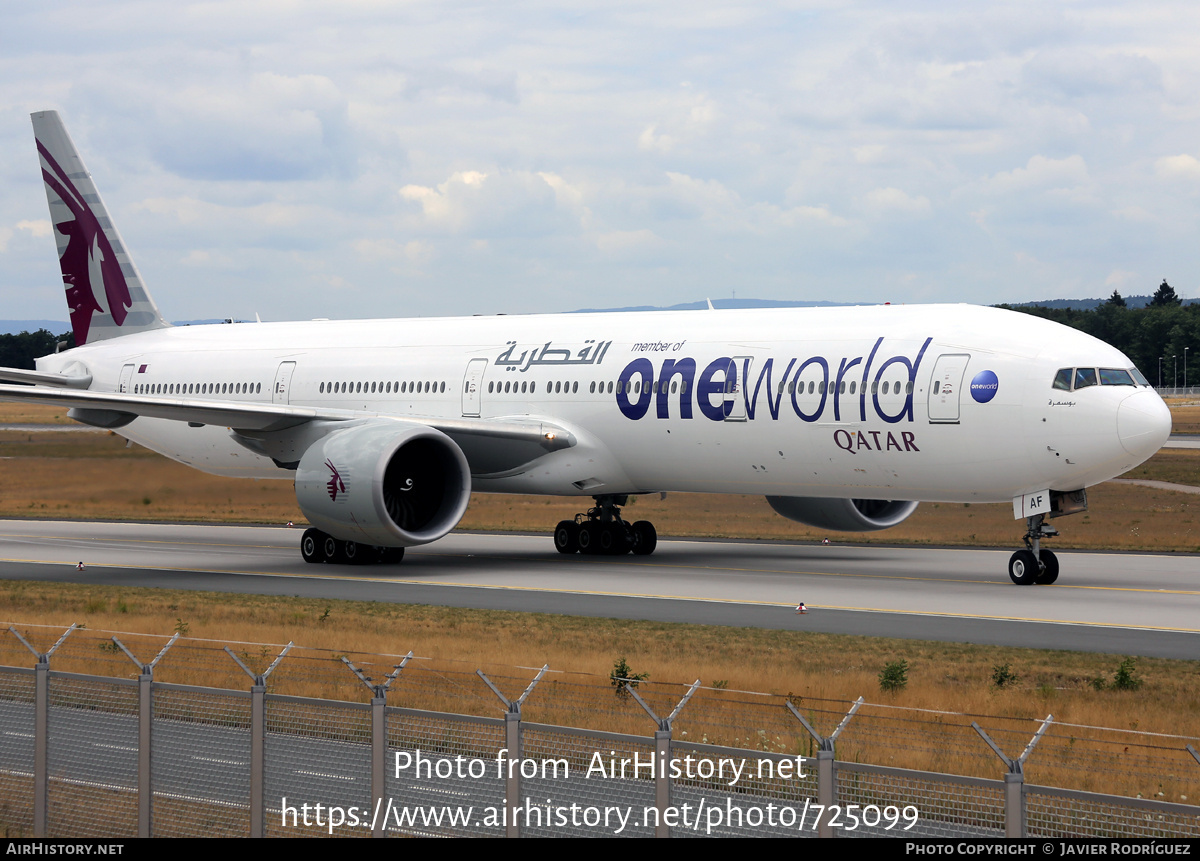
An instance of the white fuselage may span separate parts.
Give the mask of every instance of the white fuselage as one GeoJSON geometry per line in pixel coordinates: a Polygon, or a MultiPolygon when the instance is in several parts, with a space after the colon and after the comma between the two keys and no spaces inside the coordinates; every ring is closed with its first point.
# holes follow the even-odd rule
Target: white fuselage
{"type": "MultiPolygon", "coordinates": [[[[1152,455],[1169,433],[1169,415],[1157,394],[1145,386],[1097,385],[1078,391],[1056,391],[1051,385],[1059,368],[1133,368],[1121,352],[1078,331],[1016,312],[960,305],[587,314],[219,325],[167,328],[104,340],[38,361],[39,370],[84,369],[94,377],[91,390],[248,403],[284,403],[392,417],[545,419],[570,430],[577,444],[500,473],[472,469],[474,490],[567,495],[677,491],[932,501],[1003,502],[1039,489],[1076,490],[1118,475],[1152,455]]],[[[118,430],[129,439],[200,470],[223,475],[291,479],[295,474],[238,443],[228,429],[143,417],[118,430]]]]}

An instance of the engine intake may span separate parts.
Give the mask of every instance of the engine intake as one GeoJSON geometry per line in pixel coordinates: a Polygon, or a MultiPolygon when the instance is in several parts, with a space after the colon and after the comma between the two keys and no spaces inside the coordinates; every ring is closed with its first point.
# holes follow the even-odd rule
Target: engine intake
{"type": "Polygon", "coordinates": [[[458,523],[466,509],[471,489],[469,466],[460,448],[446,435],[435,429],[394,420],[380,419],[331,432],[309,447],[301,458],[296,475],[296,496],[301,509],[314,526],[340,539],[381,546],[404,547],[429,543],[445,535],[458,523]]]}
{"type": "Polygon", "coordinates": [[[907,519],[917,508],[918,503],[914,501],[877,500],[767,496],[767,501],[776,512],[786,518],[813,527],[835,531],[852,532],[876,531],[893,527],[907,519]]]}

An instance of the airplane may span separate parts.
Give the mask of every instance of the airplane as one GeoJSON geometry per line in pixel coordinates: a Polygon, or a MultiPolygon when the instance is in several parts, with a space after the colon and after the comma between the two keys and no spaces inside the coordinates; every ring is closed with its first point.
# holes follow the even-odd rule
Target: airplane
{"type": "Polygon", "coordinates": [[[1016,585],[1055,583],[1059,560],[1041,542],[1058,533],[1048,520],[1087,510],[1086,488],[1125,472],[1153,455],[1170,436],[1170,411],[1131,360],[1109,345],[1069,327],[1007,310],[967,305],[894,305],[747,310],[477,316],[460,318],[169,325],[153,301],[56,111],[31,115],[76,346],[36,360],[36,370],[0,369],[0,399],[63,406],[76,421],[107,429],[188,466],[219,475],[293,480],[299,506],[311,525],[301,536],[301,556],[312,563],[398,562],[407,548],[436,541],[457,526],[473,491],[591,497],[595,505],[554,527],[554,545],[562,554],[651,554],[658,541],[653,523],[625,521],[621,510],[635,494],[681,492],[763,495],[778,514],[808,526],[844,531],[884,530],[905,521],[921,502],[1010,503],[1026,529],[1007,571],[1016,585]]]}

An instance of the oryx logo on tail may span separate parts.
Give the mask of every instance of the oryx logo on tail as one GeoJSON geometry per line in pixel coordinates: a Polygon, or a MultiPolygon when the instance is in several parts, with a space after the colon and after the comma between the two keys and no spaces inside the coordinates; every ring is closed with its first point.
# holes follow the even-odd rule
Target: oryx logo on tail
{"type": "Polygon", "coordinates": [[[122,325],[133,302],[127,283],[111,243],[85,197],[39,139],[36,148],[50,169],[44,167],[42,173],[47,189],[54,192],[74,217],[55,223],[55,229],[69,240],[60,257],[60,266],[66,290],[72,325],[78,344],[86,343],[93,313],[110,313],[116,325],[122,325]]]}
{"type": "Polygon", "coordinates": [[[56,112],[44,111],[31,114],[41,170],[57,246],[60,266],[75,339],[78,345],[168,326],[150,298],[82,160],[56,112]]]}

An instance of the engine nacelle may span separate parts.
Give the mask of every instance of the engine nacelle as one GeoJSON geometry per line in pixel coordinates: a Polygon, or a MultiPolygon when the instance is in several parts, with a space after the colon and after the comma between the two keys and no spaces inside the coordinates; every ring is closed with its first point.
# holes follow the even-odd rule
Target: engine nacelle
{"type": "Polygon", "coordinates": [[[468,504],[471,487],[469,465],[459,446],[439,430],[401,421],[378,419],[329,433],[306,449],[297,468],[295,487],[300,507],[312,525],[337,538],[370,545],[401,547],[421,545],[441,538],[459,522],[468,504]]]}
{"type": "Polygon", "coordinates": [[[777,513],[791,520],[810,526],[828,530],[848,532],[862,532],[886,529],[897,525],[909,517],[917,507],[918,503],[914,501],[877,500],[767,496],[767,501],[777,513]]]}

